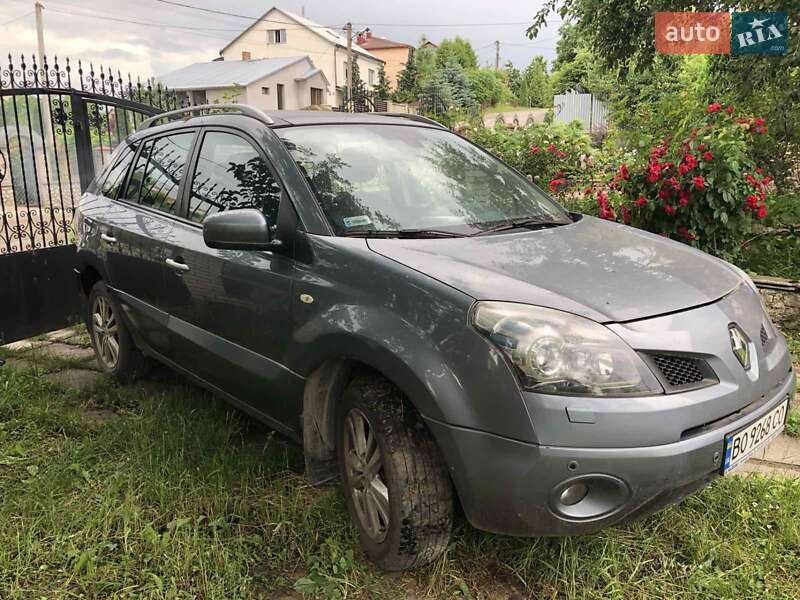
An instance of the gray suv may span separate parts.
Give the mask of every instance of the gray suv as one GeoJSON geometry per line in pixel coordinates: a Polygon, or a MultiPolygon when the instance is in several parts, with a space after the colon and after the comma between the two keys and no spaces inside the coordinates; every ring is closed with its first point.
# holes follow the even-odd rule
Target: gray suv
{"type": "Polygon", "coordinates": [[[480,148],[429,120],[403,115],[278,112],[268,114],[243,106],[214,106],[164,116],[182,118],[159,126],[153,118],[128,138],[82,198],[77,217],[77,275],[97,359],[104,370],[126,381],[142,373],[148,356],[171,367],[303,446],[312,483],[340,477],[348,508],[366,554],[385,570],[409,569],[433,560],[448,544],[456,499],[470,524],[485,531],[524,536],[583,534],[646,515],[678,501],[733,469],[782,430],[795,383],[785,339],[773,328],[751,280],[736,267],[682,244],[626,226],[568,212],[522,176],[480,148]]]}

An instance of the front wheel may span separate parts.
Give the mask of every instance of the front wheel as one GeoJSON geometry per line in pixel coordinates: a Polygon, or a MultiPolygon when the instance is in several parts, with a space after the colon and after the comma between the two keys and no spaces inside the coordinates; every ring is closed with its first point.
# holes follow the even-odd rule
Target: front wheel
{"type": "Polygon", "coordinates": [[[349,512],[358,532],[359,540],[368,557],[383,569],[394,571],[410,569],[429,563],[443,552],[450,538],[453,514],[452,488],[447,471],[434,440],[414,409],[397,388],[380,377],[362,377],[353,381],[345,391],[338,415],[337,443],[342,482],[349,512]]]}

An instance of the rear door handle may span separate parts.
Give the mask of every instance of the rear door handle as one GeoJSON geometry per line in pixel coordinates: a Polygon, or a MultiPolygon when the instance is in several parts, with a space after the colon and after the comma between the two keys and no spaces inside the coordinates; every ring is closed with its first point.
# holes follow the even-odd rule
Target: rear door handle
{"type": "Polygon", "coordinates": [[[182,262],[177,261],[170,258],[167,258],[165,261],[168,266],[177,271],[185,272],[190,270],[190,266],[182,262]]]}
{"type": "Polygon", "coordinates": [[[101,233],[101,239],[105,242],[110,243],[108,244],[113,244],[117,242],[117,238],[114,237],[105,233],[101,233]]]}

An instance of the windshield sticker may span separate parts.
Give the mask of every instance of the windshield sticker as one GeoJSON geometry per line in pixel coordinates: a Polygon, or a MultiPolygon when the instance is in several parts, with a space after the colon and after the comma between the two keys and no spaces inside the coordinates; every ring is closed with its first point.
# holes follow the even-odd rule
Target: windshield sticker
{"type": "Polygon", "coordinates": [[[353,227],[364,226],[368,226],[372,224],[370,217],[367,215],[357,215],[359,216],[345,217],[343,218],[343,222],[345,226],[349,228],[353,227]]]}

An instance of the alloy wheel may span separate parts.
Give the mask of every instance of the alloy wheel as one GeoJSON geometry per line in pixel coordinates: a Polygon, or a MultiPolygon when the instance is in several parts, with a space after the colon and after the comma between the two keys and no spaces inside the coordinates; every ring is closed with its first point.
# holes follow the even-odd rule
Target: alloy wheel
{"type": "Polygon", "coordinates": [[[97,296],[92,307],[92,327],[95,344],[99,359],[108,370],[112,370],[116,367],[119,360],[119,337],[115,313],[108,299],[103,296],[97,296]]]}
{"type": "Polygon", "coordinates": [[[345,463],[349,489],[360,524],[374,542],[379,543],[385,539],[389,526],[389,495],[386,483],[381,451],[372,427],[364,414],[359,409],[352,409],[346,416],[344,434],[345,463]]]}

